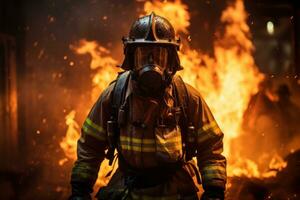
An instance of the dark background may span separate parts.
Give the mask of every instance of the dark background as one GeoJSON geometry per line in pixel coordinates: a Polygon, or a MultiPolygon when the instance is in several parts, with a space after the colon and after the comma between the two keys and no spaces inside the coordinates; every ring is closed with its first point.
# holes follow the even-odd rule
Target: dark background
{"type": "MultiPolygon", "coordinates": [[[[121,37],[127,34],[131,23],[138,17],[144,2],[124,0],[111,1],[107,0],[88,0],[84,1],[76,0],[1,0],[0,5],[0,148],[0,188],[6,194],[0,194],[3,198],[40,199],[38,198],[54,199],[65,198],[68,194],[69,170],[73,162],[69,161],[62,167],[58,167],[58,161],[65,156],[58,144],[66,132],[65,115],[78,106],[78,102],[85,102],[89,108],[92,104],[89,93],[92,87],[90,78],[93,73],[88,66],[90,57],[75,55],[70,46],[81,39],[96,40],[112,52],[112,56],[122,62],[122,48],[121,37]],[[75,66],[70,66],[70,62],[74,62],[75,66]]],[[[254,56],[257,65],[270,79],[288,84],[296,101],[299,99],[300,47],[300,10],[295,1],[248,0],[244,2],[249,15],[248,21],[256,50],[254,56]],[[266,24],[269,20],[274,23],[275,32],[272,36],[266,32],[266,24]]],[[[220,20],[220,15],[228,2],[217,0],[191,0],[184,1],[189,7],[191,18],[190,35],[192,39],[192,47],[211,54],[213,53],[213,43],[220,20]]],[[[77,117],[78,122],[82,122],[85,112],[77,117]]]]}

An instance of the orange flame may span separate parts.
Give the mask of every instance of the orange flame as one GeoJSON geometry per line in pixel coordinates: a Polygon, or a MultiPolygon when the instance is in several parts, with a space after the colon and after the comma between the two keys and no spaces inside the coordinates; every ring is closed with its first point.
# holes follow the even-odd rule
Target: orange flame
{"type": "Polygon", "coordinates": [[[97,101],[96,100],[99,96],[99,95],[116,76],[119,70],[117,67],[117,63],[118,63],[115,59],[110,56],[110,51],[96,42],[97,41],[88,41],[84,39],[80,40],[78,45],[71,45],[71,49],[75,51],[78,54],[82,55],[87,54],[91,56],[91,60],[90,67],[96,73],[93,78],[92,80],[93,86],[93,91],[91,92],[92,98],[93,101],[97,101]]]}
{"type": "MultiPolygon", "coordinates": [[[[87,54],[91,56],[90,68],[96,73],[92,79],[93,87],[91,94],[92,101],[96,101],[100,94],[115,77],[119,69],[115,66],[117,66],[117,61],[110,56],[110,51],[97,43],[96,41],[88,41],[84,39],[80,40],[78,45],[71,45],[71,49],[80,55],[87,54]]],[[[76,155],[77,141],[80,137],[79,126],[75,120],[74,120],[76,112],[72,110],[66,117],[66,123],[68,127],[66,135],[60,144],[60,147],[64,150],[66,157],[72,160],[76,160],[76,155]]],[[[112,169],[108,164],[108,160],[105,159],[101,164],[101,169],[98,174],[98,178],[95,185],[99,187],[106,185],[111,177],[106,177],[107,173],[112,169]]],[[[63,165],[66,161],[65,157],[59,161],[59,165],[63,165]]]]}
{"type": "MultiPolygon", "coordinates": [[[[76,112],[73,110],[65,117],[66,121],[66,124],[68,127],[66,134],[66,135],[60,143],[60,147],[63,149],[65,154],[68,159],[75,159],[76,157],[77,140],[79,139],[80,135],[79,131],[80,129],[78,123],[74,120],[76,112]]],[[[66,159],[62,159],[59,161],[59,165],[63,165],[66,161],[66,159]]]]}
{"type": "Polygon", "coordinates": [[[197,88],[204,96],[221,128],[225,133],[225,154],[230,157],[230,140],[238,136],[241,132],[241,126],[243,118],[243,114],[246,109],[252,95],[258,91],[258,84],[263,79],[263,75],[259,73],[252,57],[253,45],[249,36],[249,28],[246,22],[246,14],[242,0],[237,0],[235,4],[227,7],[223,12],[221,17],[221,21],[226,24],[224,35],[214,43],[214,59],[208,56],[189,49],[180,54],[182,63],[185,69],[182,73],[183,78],[189,83],[197,88]]]}
{"type": "Polygon", "coordinates": [[[181,0],[175,0],[174,2],[162,1],[164,2],[156,1],[151,2],[149,1],[145,2],[144,6],[144,10],[145,12],[141,14],[143,15],[148,14],[152,12],[153,11],[158,15],[166,17],[174,27],[175,30],[179,32],[188,33],[188,28],[190,24],[190,15],[188,11],[188,6],[182,3],[181,0]]]}
{"type": "MultiPolygon", "coordinates": [[[[179,55],[184,70],[180,73],[184,80],[199,90],[210,107],[218,123],[225,134],[224,141],[224,152],[232,166],[228,168],[228,175],[245,175],[259,177],[260,173],[258,169],[257,164],[250,160],[242,159],[237,162],[230,162],[234,159],[230,147],[231,140],[241,134],[242,130],[241,127],[244,113],[248,105],[251,96],[258,91],[258,83],[263,80],[263,75],[259,72],[256,66],[252,55],[254,47],[250,38],[250,29],[246,22],[247,18],[247,14],[242,0],[238,0],[233,4],[228,6],[223,12],[221,16],[221,21],[225,26],[225,32],[219,39],[214,42],[214,58],[204,53],[191,49],[186,41],[179,55]]],[[[170,20],[177,20],[176,13],[186,13],[187,9],[185,6],[181,6],[181,0],[177,0],[173,4],[169,2],[163,3],[159,2],[149,3],[144,7],[147,13],[154,11],[170,20]],[[175,11],[170,13],[164,11],[163,4],[172,4],[175,11]]],[[[189,23],[181,21],[184,20],[189,20],[190,17],[182,17],[179,23],[175,21],[178,31],[185,33],[189,23]]]]}

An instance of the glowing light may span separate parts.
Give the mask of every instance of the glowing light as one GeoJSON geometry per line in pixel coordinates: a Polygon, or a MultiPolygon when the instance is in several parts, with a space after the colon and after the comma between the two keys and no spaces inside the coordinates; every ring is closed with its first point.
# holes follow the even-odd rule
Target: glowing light
{"type": "Polygon", "coordinates": [[[273,35],[274,33],[274,23],[272,21],[268,21],[267,24],[267,26],[266,26],[268,34],[273,35]]]}
{"type": "Polygon", "coordinates": [[[72,61],[70,62],[69,63],[70,66],[74,66],[76,64],[72,61]]]}

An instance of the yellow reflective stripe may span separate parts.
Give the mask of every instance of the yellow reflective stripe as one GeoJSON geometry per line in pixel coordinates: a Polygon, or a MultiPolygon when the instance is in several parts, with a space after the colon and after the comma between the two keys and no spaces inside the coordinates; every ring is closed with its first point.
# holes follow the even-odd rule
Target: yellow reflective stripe
{"type": "Polygon", "coordinates": [[[182,137],[176,137],[168,139],[160,139],[162,140],[157,139],[157,141],[154,139],[143,139],[125,136],[120,136],[120,143],[123,150],[135,151],[140,152],[149,152],[164,151],[162,152],[169,151],[180,150],[182,149],[181,138],[182,137]]]}
{"type": "Polygon", "coordinates": [[[153,144],[157,143],[161,144],[168,144],[175,143],[173,144],[181,143],[181,138],[180,136],[168,139],[158,139],[158,140],[156,143],[155,139],[143,139],[131,137],[124,136],[120,136],[120,141],[123,142],[131,143],[142,144],[153,144]]]}
{"type": "Polygon", "coordinates": [[[220,134],[222,132],[216,122],[217,121],[214,121],[210,123],[202,126],[200,129],[199,127],[198,134],[199,135],[205,132],[212,131],[218,134],[220,134]]]}
{"type": "Polygon", "coordinates": [[[174,150],[181,149],[181,141],[169,142],[167,141],[163,142],[159,142],[159,140],[156,144],[154,140],[150,141],[152,139],[149,139],[149,141],[141,143],[141,140],[136,138],[122,138],[121,142],[120,140],[121,145],[136,146],[141,146],[144,148],[155,148],[153,147],[157,146],[157,148],[163,149],[168,148],[169,150],[176,149],[174,150]]]}
{"type": "Polygon", "coordinates": [[[90,126],[96,130],[100,132],[104,132],[104,131],[102,127],[98,125],[93,122],[92,121],[91,119],[87,118],[85,122],[90,126]]]}
{"type": "Polygon", "coordinates": [[[221,134],[222,134],[222,132],[218,125],[217,125],[216,121],[214,121],[210,123],[205,125],[198,129],[197,134],[198,132],[197,141],[198,143],[202,143],[212,138],[221,134]]]}
{"type": "Polygon", "coordinates": [[[155,144],[155,140],[153,139],[143,139],[131,137],[124,136],[120,136],[120,141],[122,142],[126,142],[131,143],[129,142],[140,144],[155,144]]]}
{"type": "Polygon", "coordinates": [[[177,151],[181,150],[181,146],[177,145],[179,146],[170,147],[164,146],[138,146],[125,144],[121,144],[122,149],[124,150],[140,152],[158,152],[156,151],[163,152],[168,152],[177,151]]]}
{"type": "Polygon", "coordinates": [[[140,195],[133,192],[130,193],[133,200],[141,200],[139,199],[148,200],[169,200],[180,199],[181,196],[179,195],[162,196],[156,196],[158,197],[144,195],[140,195]]]}
{"type": "Polygon", "coordinates": [[[202,176],[205,181],[210,180],[214,181],[212,180],[214,179],[221,179],[225,180],[227,178],[225,174],[215,173],[205,173],[207,174],[203,174],[202,176]]]}
{"type": "Polygon", "coordinates": [[[127,145],[121,144],[121,148],[124,150],[134,151],[139,152],[156,152],[156,148],[154,147],[147,147],[143,146],[145,147],[137,146],[127,145]]]}
{"type": "Polygon", "coordinates": [[[104,141],[106,140],[105,136],[103,136],[103,135],[99,133],[95,133],[95,132],[84,125],[83,125],[82,129],[84,133],[93,137],[99,140],[104,141]]]}
{"type": "Polygon", "coordinates": [[[226,171],[225,167],[219,165],[215,165],[213,166],[209,166],[202,169],[201,170],[201,171],[206,172],[216,172],[214,171],[219,172],[224,173],[222,172],[226,173],[226,171]]]}
{"type": "MultiPolygon", "coordinates": [[[[162,146],[158,146],[154,147],[156,146],[151,147],[143,146],[138,146],[122,144],[121,145],[122,150],[125,150],[139,152],[146,152],[151,153],[149,152],[153,153],[158,151],[161,152],[165,152],[174,151],[170,149],[170,148],[162,146]]],[[[179,150],[180,147],[179,146],[173,149],[178,150],[179,150]]]]}
{"type": "Polygon", "coordinates": [[[210,123],[202,126],[203,131],[207,131],[207,130],[212,128],[218,125],[217,124],[214,120],[213,122],[210,123]]]}
{"type": "Polygon", "coordinates": [[[200,170],[202,175],[204,179],[216,179],[214,178],[222,179],[226,179],[226,168],[224,166],[216,165],[211,165],[213,166],[208,166],[203,168],[203,169],[200,170]]]}

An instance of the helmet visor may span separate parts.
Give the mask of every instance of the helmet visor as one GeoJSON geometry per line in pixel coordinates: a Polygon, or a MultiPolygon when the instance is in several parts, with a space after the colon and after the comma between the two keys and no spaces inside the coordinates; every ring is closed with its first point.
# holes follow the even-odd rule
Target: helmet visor
{"type": "Polygon", "coordinates": [[[139,69],[146,65],[156,64],[157,65],[163,70],[164,68],[165,70],[167,66],[168,54],[168,50],[166,47],[154,46],[150,46],[152,45],[148,46],[140,46],[136,47],[134,54],[134,59],[135,69],[139,69]]]}

